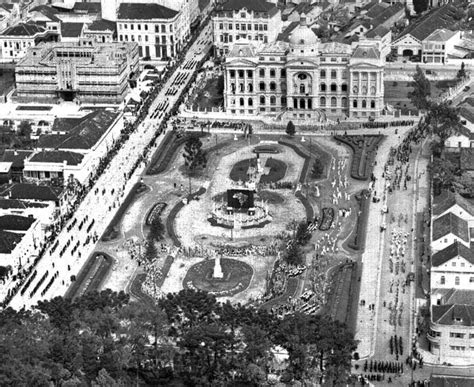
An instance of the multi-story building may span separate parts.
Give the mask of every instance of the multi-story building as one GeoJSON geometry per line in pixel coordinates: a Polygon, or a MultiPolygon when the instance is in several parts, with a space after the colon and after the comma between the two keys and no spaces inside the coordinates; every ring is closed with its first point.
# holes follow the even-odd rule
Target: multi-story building
{"type": "Polygon", "coordinates": [[[34,101],[75,100],[88,103],[111,103],[116,104],[122,102],[129,89],[129,82],[138,70],[138,48],[136,43],[113,42],[105,43],[96,43],[91,40],[83,40],[78,43],[51,43],[31,48],[23,59],[19,61],[15,69],[16,83],[16,98],[20,101],[34,101]]]}
{"type": "Polygon", "coordinates": [[[2,3],[0,6],[0,31],[4,30],[12,25],[16,24],[20,19],[20,9],[19,4],[12,4],[2,3]]]}
{"type": "Polygon", "coordinates": [[[379,116],[384,106],[383,98],[384,92],[383,80],[384,72],[384,62],[376,44],[364,43],[353,47],[349,45],[335,42],[321,43],[313,30],[307,27],[303,16],[300,25],[294,29],[286,42],[280,41],[259,47],[255,44],[240,42],[234,45],[225,60],[225,76],[224,97],[226,113],[235,114],[281,116],[285,114],[287,119],[323,121],[327,116],[336,117],[362,117],[379,116]]]}
{"type": "Polygon", "coordinates": [[[190,32],[190,26],[184,19],[182,11],[176,11],[158,4],[140,3],[122,3],[119,7],[117,18],[117,30],[118,40],[122,42],[134,42],[138,43],[139,55],[142,58],[148,58],[154,60],[164,60],[174,57],[180,52],[189,36],[190,32]]]}
{"type": "Polygon", "coordinates": [[[214,43],[216,55],[227,55],[234,44],[242,41],[252,41],[265,43],[274,42],[282,29],[281,11],[273,4],[264,0],[230,0],[222,4],[218,5],[212,20],[214,43]]]}
{"type": "Polygon", "coordinates": [[[422,61],[425,63],[433,63],[444,64],[448,57],[448,53],[454,50],[455,46],[461,42],[461,31],[451,31],[447,29],[437,29],[422,41],[422,61]]]}
{"type": "Polygon", "coordinates": [[[58,41],[58,32],[48,30],[38,24],[28,22],[30,23],[20,23],[11,27],[7,28],[4,32],[0,34],[0,60],[5,61],[17,61],[25,56],[28,49],[42,42],[58,41]]]}
{"type": "Polygon", "coordinates": [[[449,191],[446,191],[434,198],[432,213],[432,251],[430,275],[430,304],[431,312],[430,331],[427,336],[431,353],[436,356],[439,363],[470,364],[474,347],[474,253],[470,247],[472,240],[469,232],[474,226],[474,206],[469,200],[449,191]],[[447,246],[440,250],[439,239],[447,246]],[[450,240],[449,235],[454,235],[450,240]]]}

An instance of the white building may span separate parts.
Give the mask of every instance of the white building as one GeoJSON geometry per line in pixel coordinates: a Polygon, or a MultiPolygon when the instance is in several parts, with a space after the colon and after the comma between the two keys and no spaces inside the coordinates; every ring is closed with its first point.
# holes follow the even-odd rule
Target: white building
{"type": "Polygon", "coordinates": [[[433,253],[440,251],[456,242],[458,242],[469,248],[470,246],[470,232],[468,222],[451,212],[449,212],[435,219],[432,223],[432,228],[431,249],[433,253]]]}
{"type": "Polygon", "coordinates": [[[212,20],[214,43],[216,55],[227,55],[234,44],[243,41],[250,41],[267,44],[275,41],[279,33],[282,32],[282,23],[280,10],[273,4],[264,0],[230,0],[222,4],[218,5],[212,20]]]}
{"type": "Polygon", "coordinates": [[[19,4],[0,4],[0,32],[13,25],[17,23],[20,19],[20,13],[19,4]]]}
{"type": "Polygon", "coordinates": [[[132,42],[136,42],[139,47],[139,56],[142,58],[148,58],[154,60],[166,60],[174,57],[179,54],[186,42],[190,34],[190,24],[186,22],[183,12],[174,10],[157,4],[139,3],[120,3],[117,19],[117,33],[119,41],[132,42]]]}
{"type": "Polygon", "coordinates": [[[444,64],[446,61],[450,52],[454,50],[455,46],[461,42],[461,31],[451,31],[447,29],[437,29],[422,41],[422,62],[427,63],[444,64]]]}

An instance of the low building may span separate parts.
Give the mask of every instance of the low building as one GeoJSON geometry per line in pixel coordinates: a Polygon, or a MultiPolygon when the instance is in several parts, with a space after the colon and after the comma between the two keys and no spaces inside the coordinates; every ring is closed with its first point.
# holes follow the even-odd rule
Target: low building
{"type": "Polygon", "coordinates": [[[138,46],[139,54],[140,58],[145,58],[155,60],[167,60],[176,56],[181,52],[190,34],[190,25],[185,23],[183,12],[174,10],[157,4],[139,3],[122,3],[119,7],[117,18],[117,33],[119,42],[135,42],[138,46]]]}
{"type": "Polygon", "coordinates": [[[437,29],[422,41],[422,62],[427,63],[443,64],[448,60],[448,55],[454,48],[457,45],[461,42],[461,31],[453,31],[446,29],[437,29]]]}
{"type": "Polygon", "coordinates": [[[283,26],[280,11],[275,4],[262,0],[230,0],[222,4],[217,5],[212,20],[213,36],[215,51],[216,55],[227,55],[234,44],[243,41],[248,41],[259,42],[265,44],[270,43],[275,41],[283,26]]]}
{"type": "Polygon", "coordinates": [[[30,150],[26,150],[6,149],[1,159],[2,162],[11,162],[11,176],[12,180],[17,182],[21,182],[23,177],[24,161],[26,159],[34,152],[30,150]]]}
{"type": "Polygon", "coordinates": [[[79,119],[57,119],[53,125],[52,134],[41,136],[39,140],[37,149],[24,161],[23,181],[35,183],[39,182],[43,183],[56,181],[65,185],[73,178],[83,185],[87,184],[91,176],[97,168],[101,158],[105,156],[114,143],[118,139],[123,128],[123,118],[121,114],[105,110],[97,110],[79,119]]]}
{"type": "Polygon", "coordinates": [[[12,178],[12,162],[0,162],[0,184],[8,183],[12,178]]]}
{"type": "Polygon", "coordinates": [[[87,24],[83,32],[83,34],[86,39],[90,39],[98,43],[103,43],[112,42],[116,39],[117,35],[116,30],[116,23],[114,22],[102,19],[99,19],[88,25],[87,24]]]}
{"type": "Polygon", "coordinates": [[[136,43],[113,42],[109,43],[97,43],[90,40],[83,40],[78,43],[60,43],[46,44],[39,47],[33,47],[23,59],[19,61],[15,69],[16,85],[16,100],[23,102],[53,102],[59,100],[71,101],[75,100],[87,103],[105,103],[120,104],[129,90],[129,81],[138,71],[138,49],[136,43]]]}
{"type": "Polygon", "coordinates": [[[29,22],[27,23],[20,23],[9,28],[8,28],[0,34],[0,44],[1,48],[0,55],[0,61],[17,61],[25,56],[29,48],[34,47],[43,42],[53,42],[58,41],[58,33],[50,31],[38,24],[29,22]]]}
{"type": "Polygon", "coordinates": [[[474,143],[474,134],[464,126],[460,126],[457,132],[453,134],[445,140],[445,150],[448,152],[460,152],[462,148],[469,148],[473,147],[474,143]]]}
{"type": "Polygon", "coordinates": [[[450,212],[437,218],[432,222],[431,251],[435,253],[442,250],[456,242],[459,242],[469,248],[470,246],[470,236],[468,222],[454,214],[450,212]]]}

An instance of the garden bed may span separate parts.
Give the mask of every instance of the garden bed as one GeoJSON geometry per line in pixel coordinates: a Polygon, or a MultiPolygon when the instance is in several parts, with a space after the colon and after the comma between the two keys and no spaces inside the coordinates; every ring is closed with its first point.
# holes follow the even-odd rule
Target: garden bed
{"type": "Polygon", "coordinates": [[[337,135],[333,137],[338,141],[339,141],[350,147],[353,153],[351,163],[351,177],[358,180],[368,180],[371,174],[375,157],[376,151],[381,140],[382,140],[383,136],[377,135],[337,135]]]}
{"type": "Polygon", "coordinates": [[[230,172],[230,179],[237,182],[240,181],[244,182],[249,180],[248,179],[248,174],[249,168],[255,168],[257,167],[257,163],[256,159],[252,158],[253,159],[248,159],[242,160],[234,164],[230,172]]]}
{"type": "Polygon", "coordinates": [[[149,212],[146,218],[146,224],[147,226],[151,226],[153,222],[156,218],[159,218],[161,214],[168,204],[164,202],[157,202],[152,208],[149,212]]]}
{"type": "Polygon", "coordinates": [[[263,153],[276,154],[280,153],[280,149],[275,145],[259,145],[255,147],[254,146],[253,152],[256,153],[263,153]]]}
{"type": "Polygon", "coordinates": [[[319,226],[319,230],[324,231],[328,231],[331,227],[333,223],[334,219],[335,212],[333,208],[329,207],[330,208],[326,207],[322,209],[322,218],[319,226]]]}
{"type": "Polygon", "coordinates": [[[76,280],[72,283],[65,294],[65,298],[73,299],[86,293],[94,291],[98,291],[113,264],[113,258],[105,253],[97,252],[90,256],[86,263],[82,268],[77,276],[76,280]],[[103,257],[102,259],[98,257],[103,257]]]}
{"type": "Polygon", "coordinates": [[[362,250],[365,248],[366,232],[368,220],[368,216],[370,203],[370,194],[367,190],[363,190],[357,195],[355,197],[359,204],[359,214],[357,219],[356,226],[350,238],[350,242],[348,243],[348,247],[354,250],[362,250]]]}
{"type": "Polygon", "coordinates": [[[295,195],[300,201],[303,205],[305,209],[307,222],[308,221],[312,221],[314,217],[314,211],[312,206],[308,199],[300,192],[302,191],[297,191],[295,194],[295,195]]]}
{"type": "Polygon", "coordinates": [[[135,276],[134,280],[133,280],[129,289],[130,294],[138,300],[138,301],[148,305],[153,305],[156,303],[155,302],[152,297],[142,291],[142,284],[145,280],[146,278],[146,274],[144,273],[140,273],[135,276]]]}
{"type": "Polygon", "coordinates": [[[168,275],[170,269],[174,261],[174,257],[170,255],[169,254],[166,258],[162,268],[161,269],[161,276],[158,280],[157,282],[157,286],[160,288],[162,287],[164,282],[168,275]]]}
{"type": "Polygon", "coordinates": [[[284,178],[287,168],[287,164],[282,161],[277,159],[269,158],[266,160],[265,167],[269,169],[269,173],[265,175],[262,175],[260,179],[260,183],[268,184],[269,183],[273,183],[279,181],[284,178]]]}

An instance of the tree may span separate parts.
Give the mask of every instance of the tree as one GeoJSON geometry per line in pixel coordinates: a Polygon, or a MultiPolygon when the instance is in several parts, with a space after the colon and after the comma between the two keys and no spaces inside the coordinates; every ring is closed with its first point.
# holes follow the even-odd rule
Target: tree
{"type": "Polygon", "coordinates": [[[286,131],[287,135],[292,136],[294,136],[296,131],[296,129],[294,123],[291,121],[289,121],[287,125],[286,131]]]}
{"type": "Polygon", "coordinates": [[[427,78],[423,70],[417,64],[415,73],[413,76],[413,91],[408,93],[408,96],[416,107],[421,110],[427,110],[429,107],[429,103],[428,98],[431,94],[431,87],[430,82],[427,78]]]}
{"type": "Polygon", "coordinates": [[[159,241],[163,239],[164,230],[164,226],[163,224],[160,216],[157,216],[153,219],[150,230],[149,239],[159,241]]]}
{"type": "Polygon", "coordinates": [[[413,0],[414,11],[418,14],[420,14],[427,10],[428,9],[429,1],[430,0],[413,0]]]}
{"type": "Polygon", "coordinates": [[[25,139],[29,141],[31,139],[32,127],[30,122],[26,121],[22,121],[19,126],[18,131],[20,136],[24,137],[25,139]]]}
{"type": "Polygon", "coordinates": [[[429,110],[428,114],[426,118],[426,123],[430,126],[433,133],[439,137],[442,144],[446,141],[446,139],[454,133],[457,129],[460,121],[457,108],[455,108],[449,105],[448,102],[445,101],[440,103],[429,103],[429,110]]]}
{"type": "Polygon", "coordinates": [[[324,166],[319,158],[316,158],[313,163],[311,174],[312,178],[317,179],[321,178],[324,172],[324,166]]]}
{"type": "Polygon", "coordinates": [[[467,74],[466,73],[465,68],[465,64],[466,63],[462,62],[461,67],[457,74],[457,79],[461,80],[465,78],[467,74]]]}
{"type": "Polygon", "coordinates": [[[147,261],[151,262],[156,258],[158,257],[158,251],[155,245],[155,242],[153,237],[149,237],[146,244],[145,254],[144,255],[147,261]]]}
{"type": "Polygon", "coordinates": [[[185,144],[183,156],[185,160],[185,165],[188,170],[188,172],[192,172],[199,168],[205,168],[207,161],[205,152],[202,149],[202,143],[200,139],[196,137],[191,137],[185,144]]]}
{"type": "Polygon", "coordinates": [[[304,259],[303,253],[300,246],[295,242],[290,245],[286,250],[284,256],[285,261],[289,264],[292,265],[299,265],[303,263],[304,259]]]}

